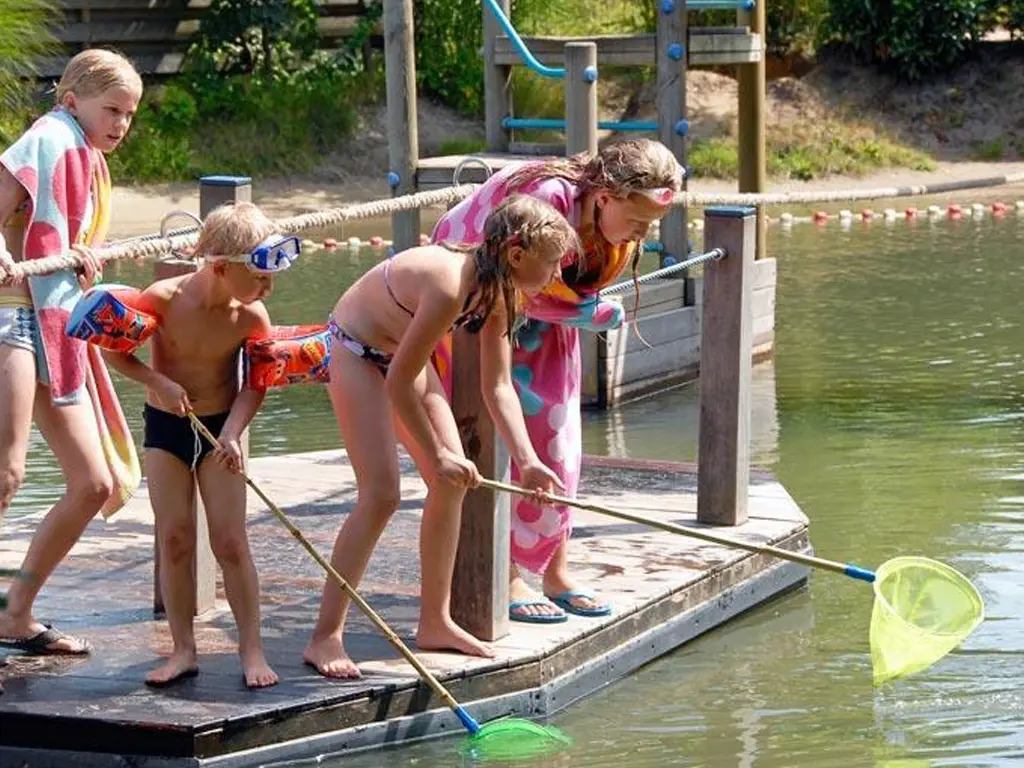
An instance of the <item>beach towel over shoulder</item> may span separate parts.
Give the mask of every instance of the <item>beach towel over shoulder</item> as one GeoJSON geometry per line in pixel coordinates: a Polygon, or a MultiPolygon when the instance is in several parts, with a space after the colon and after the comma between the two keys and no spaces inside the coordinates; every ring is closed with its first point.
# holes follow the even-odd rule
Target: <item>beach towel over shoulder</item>
{"type": "MultiPolygon", "coordinates": [[[[72,244],[100,245],[103,241],[109,224],[110,179],[105,159],[100,151],[90,146],[84,133],[74,117],[58,107],[38,120],[0,156],[0,162],[25,189],[28,199],[24,212],[23,258],[30,260],[66,253],[72,244]]],[[[29,277],[29,284],[40,330],[41,344],[38,366],[40,380],[50,387],[52,401],[57,404],[77,402],[85,395],[86,344],[64,334],[65,323],[81,292],[74,271],[63,270],[51,274],[29,277]]]]}

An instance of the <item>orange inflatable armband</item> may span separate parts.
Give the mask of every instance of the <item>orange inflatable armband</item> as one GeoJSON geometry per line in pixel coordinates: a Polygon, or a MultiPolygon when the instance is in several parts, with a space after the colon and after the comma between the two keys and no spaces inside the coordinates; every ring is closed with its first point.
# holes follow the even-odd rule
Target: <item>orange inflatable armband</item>
{"type": "Polygon", "coordinates": [[[325,325],[307,325],[303,326],[275,326],[268,338],[250,340],[245,343],[243,353],[243,373],[245,385],[253,389],[261,390],[303,383],[327,383],[329,376],[328,370],[331,353],[331,337],[325,325]]]}
{"type": "Polygon", "coordinates": [[[84,292],[69,316],[65,329],[66,335],[94,344],[105,349],[121,352],[132,352],[142,345],[158,327],[158,318],[136,308],[141,291],[132,287],[116,284],[96,285],[84,292]]]}

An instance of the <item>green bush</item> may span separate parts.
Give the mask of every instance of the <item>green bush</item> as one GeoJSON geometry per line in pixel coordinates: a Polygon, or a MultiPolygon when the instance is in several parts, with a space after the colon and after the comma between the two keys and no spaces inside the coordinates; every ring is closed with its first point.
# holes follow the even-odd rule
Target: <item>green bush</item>
{"type": "Polygon", "coordinates": [[[768,0],[766,11],[766,47],[770,54],[783,55],[796,51],[814,51],[822,27],[828,17],[829,7],[829,0],[768,0]]]}
{"type": "Polygon", "coordinates": [[[293,69],[295,63],[311,56],[316,48],[318,37],[317,20],[318,14],[315,0],[214,0],[204,15],[188,55],[188,66],[229,74],[261,72],[268,74],[278,67],[293,69]]]}
{"type": "Polygon", "coordinates": [[[6,139],[6,132],[13,129],[10,124],[14,112],[25,108],[29,95],[29,88],[24,76],[34,74],[36,58],[54,52],[57,42],[47,26],[55,19],[55,6],[48,0],[0,0],[0,111],[0,136],[6,139]]]}
{"type": "Polygon", "coordinates": [[[369,73],[352,74],[340,68],[327,56],[318,56],[301,68],[289,73],[278,72],[271,76],[181,76],[160,87],[147,90],[131,132],[121,149],[109,156],[112,174],[121,182],[188,180],[210,173],[232,173],[269,176],[308,172],[352,133],[360,95],[377,91],[369,73]]]}
{"type": "Polygon", "coordinates": [[[482,115],[483,103],[482,12],[480,0],[415,0],[414,15],[417,75],[422,92],[467,115],[482,115]]]}
{"type": "Polygon", "coordinates": [[[830,0],[830,16],[828,22],[828,34],[848,46],[864,60],[876,62],[907,80],[919,80],[929,75],[947,70],[969,55],[984,32],[990,7],[984,0],[830,0]]]}

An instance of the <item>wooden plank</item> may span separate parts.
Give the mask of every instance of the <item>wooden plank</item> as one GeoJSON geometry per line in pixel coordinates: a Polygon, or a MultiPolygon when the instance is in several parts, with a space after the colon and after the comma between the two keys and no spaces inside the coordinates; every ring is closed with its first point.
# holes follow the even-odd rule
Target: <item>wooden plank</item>
{"type": "MultiPolygon", "coordinates": [[[[205,11],[211,6],[213,0],[58,0],[58,7],[68,10],[90,10],[95,13],[110,10],[134,10],[145,11],[160,8],[175,8],[205,11]]],[[[318,12],[322,15],[342,15],[361,16],[366,14],[366,9],[362,0],[320,0],[317,4],[318,12]]]]}
{"type": "Polygon", "coordinates": [[[71,22],[56,31],[58,37],[63,43],[74,44],[120,43],[127,42],[182,42],[186,40],[198,30],[198,22],[188,21],[177,23],[170,21],[150,21],[142,19],[122,22],[71,22]]]}
{"type": "MultiPolygon", "coordinates": [[[[184,58],[184,52],[150,53],[137,53],[122,46],[120,50],[132,60],[137,70],[143,74],[171,75],[180,71],[184,58]]],[[[59,77],[73,54],[60,56],[42,58],[38,65],[38,76],[46,78],[52,78],[59,77]]]]}
{"type": "MultiPolygon", "coordinates": [[[[733,63],[742,63],[760,60],[761,37],[743,28],[709,28],[695,27],[689,31],[687,55],[689,66],[704,66],[733,63]]],[[[655,34],[623,36],[597,36],[585,38],[595,42],[598,47],[598,65],[627,66],[650,66],[655,63],[655,34]]],[[[564,62],[564,44],[578,38],[565,37],[537,36],[523,38],[524,43],[541,63],[550,66],[561,66],[564,62]]],[[[497,65],[517,66],[523,63],[511,41],[506,36],[497,36],[494,46],[494,60],[497,65]]]]}
{"type": "Polygon", "coordinates": [[[777,265],[777,259],[773,258],[766,258],[757,260],[754,269],[753,285],[755,290],[764,287],[770,287],[774,289],[777,283],[778,270],[777,265]]]}
{"type": "Polygon", "coordinates": [[[545,143],[518,141],[513,141],[509,140],[508,149],[509,154],[517,155],[538,156],[564,156],[566,153],[566,147],[565,143],[545,143]]]}
{"type": "Polygon", "coordinates": [[[724,248],[728,257],[710,264],[705,268],[700,369],[699,473],[698,478],[698,520],[705,523],[735,525],[747,520],[750,449],[752,338],[751,300],[756,231],[756,216],[753,208],[707,208],[706,212],[705,241],[707,248],[724,248]]]}
{"type": "Polygon", "coordinates": [[[700,335],[700,315],[693,306],[670,310],[654,316],[643,317],[635,323],[626,322],[620,328],[606,332],[608,343],[610,363],[612,359],[631,355],[649,353],[654,348],[700,335]],[[649,347],[638,337],[635,328],[637,329],[649,347]]]}
{"type": "MultiPolygon", "coordinates": [[[[479,158],[485,161],[493,172],[499,171],[510,163],[551,159],[549,156],[518,155],[486,152],[469,155],[451,155],[420,159],[417,166],[416,178],[417,186],[420,190],[452,186],[453,173],[455,168],[467,157],[479,158]]],[[[485,170],[476,163],[463,168],[460,178],[461,183],[483,183],[487,177],[485,170]]]]}
{"type": "MultiPolygon", "coordinates": [[[[657,314],[684,306],[685,290],[684,280],[679,279],[664,279],[639,285],[640,290],[638,318],[657,314]]],[[[626,320],[631,322],[636,301],[634,290],[631,288],[626,291],[615,295],[615,299],[621,303],[626,314],[626,320]]],[[[629,275],[624,275],[622,279],[629,279],[629,275]]]]}
{"type": "Polygon", "coordinates": [[[571,155],[583,152],[596,153],[598,147],[597,134],[597,86],[596,79],[588,79],[586,72],[592,69],[596,74],[597,62],[597,46],[592,42],[569,42],[565,47],[566,76],[565,84],[566,152],[571,155]]]}
{"type": "MultiPolygon", "coordinates": [[[[155,19],[146,16],[120,20],[105,20],[94,18],[91,22],[71,21],[55,29],[55,34],[60,41],[67,44],[118,43],[129,42],[183,42],[199,30],[199,21],[194,19],[183,19],[179,21],[171,18],[155,19]]],[[[331,39],[345,36],[354,31],[357,21],[355,17],[319,18],[318,27],[321,39],[331,39]]]]}

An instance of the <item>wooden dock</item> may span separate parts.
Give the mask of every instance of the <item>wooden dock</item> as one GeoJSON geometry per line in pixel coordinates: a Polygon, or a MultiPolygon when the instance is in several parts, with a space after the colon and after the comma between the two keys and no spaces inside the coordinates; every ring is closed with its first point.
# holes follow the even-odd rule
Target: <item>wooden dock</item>
{"type": "MultiPolygon", "coordinates": [[[[145,489],[111,521],[95,520],[44,590],[36,613],[60,628],[89,638],[97,650],[89,659],[13,657],[0,674],[6,692],[0,699],[0,768],[69,768],[73,766],[250,766],[459,733],[462,727],[355,608],[345,642],[367,676],[356,682],[327,681],[302,664],[301,654],[315,618],[324,576],[317,565],[251,493],[249,533],[261,581],[264,635],[269,658],[282,679],[274,689],[246,691],[235,652],[233,621],[220,591],[215,609],[196,620],[202,674],[171,689],[151,690],[142,683],[145,675],[171,648],[166,623],[153,617],[153,524],[145,489]]],[[[600,619],[571,618],[566,623],[548,626],[513,623],[511,633],[496,643],[498,659],[480,660],[452,654],[424,653],[427,663],[477,718],[484,720],[510,713],[541,719],[766,600],[806,582],[807,569],[759,555],[713,546],[590,513],[580,513],[570,552],[577,574],[614,604],[614,615],[600,619]]],[[[329,552],[337,529],[355,501],[354,476],[341,450],[257,458],[250,463],[253,476],[324,554],[329,552]]],[[[411,646],[418,613],[418,530],[425,488],[408,460],[403,460],[403,502],[376,550],[363,586],[363,595],[411,646]]],[[[697,477],[694,465],[587,458],[581,487],[588,501],[695,526],[697,477]]],[[[768,474],[751,475],[747,523],[716,529],[724,535],[809,552],[807,520],[785,489],[768,474]]],[[[39,516],[31,516],[6,521],[0,543],[0,567],[18,567],[39,516]]]]}

